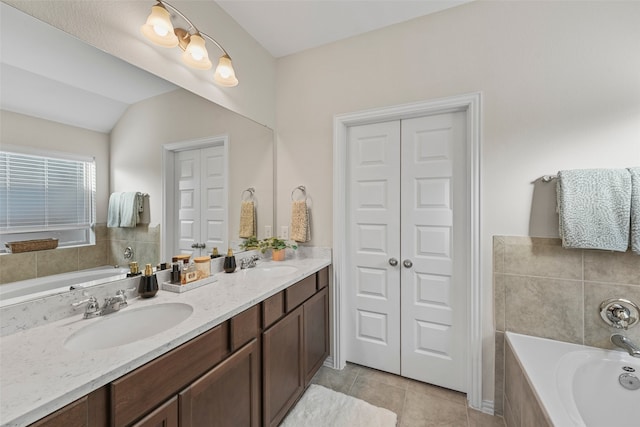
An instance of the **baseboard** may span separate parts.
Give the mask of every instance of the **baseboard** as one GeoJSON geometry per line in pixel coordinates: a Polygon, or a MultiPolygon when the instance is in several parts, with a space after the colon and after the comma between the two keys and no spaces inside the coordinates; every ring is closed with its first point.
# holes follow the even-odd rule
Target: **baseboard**
{"type": "Polygon", "coordinates": [[[494,401],[490,400],[483,400],[482,403],[481,412],[491,415],[494,415],[494,401]]]}

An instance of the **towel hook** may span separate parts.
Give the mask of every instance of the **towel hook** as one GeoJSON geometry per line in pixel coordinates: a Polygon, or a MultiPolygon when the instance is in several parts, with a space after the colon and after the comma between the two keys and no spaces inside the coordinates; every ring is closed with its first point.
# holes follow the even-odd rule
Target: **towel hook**
{"type": "Polygon", "coordinates": [[[241,198],[244,200],[245,195],[248,191],[249,195],[249,199],[247,200],[253,200],[255,191],[255,188],[251,187],[250,187],[243,191],[241,198]]]}
{"type": "Polygon", "coordinates": [[[295,200],[294,197],[295,192],[298,190],[301,192],[304,197],[304,201],[305,200],[307,199],[306,190],[305,186],[301,185],[296,187],[292,190],[291,196],[291,200],[295,200]]]}
{"type": "Polygon", "coordinates": [[[545,175],[541,177],[542,181],[543,182],[547,183],[553,181],[551,180],[557,179],[557,176],[553,175],[545,175]]]}

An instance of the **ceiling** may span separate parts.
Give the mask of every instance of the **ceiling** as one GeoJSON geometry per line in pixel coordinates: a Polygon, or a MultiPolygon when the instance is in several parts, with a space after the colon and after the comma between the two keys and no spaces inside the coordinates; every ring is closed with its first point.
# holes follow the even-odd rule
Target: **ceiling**
{"type": "MultiPolygon", "coordinates": [[[[109,133],[127,108],[132,104],[177,89],[175,85],[156,77],[104,52],[94,48],[58,29],[0,2],[0,108],[95,131],[109,133]],[[87,60],[79,65],[76,59],[80,56],[87,60]]],[[[472,0],[215,0],[229,15],[276,58],[288,55],[462,4],[472,0]]]]}
{"type": "Polygon", "coordinates": [[[467,3],[473,0],[250,0],[215,0],[220,6],[255,39],[276,58],[288,55],[422,16],[467,3]]]}

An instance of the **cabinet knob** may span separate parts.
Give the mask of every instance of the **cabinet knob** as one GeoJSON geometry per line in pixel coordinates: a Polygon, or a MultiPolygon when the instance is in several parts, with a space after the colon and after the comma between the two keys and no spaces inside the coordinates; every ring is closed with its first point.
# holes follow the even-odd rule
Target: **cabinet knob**
{"type": "Polygon", "coordinates": [[[412,261],[408,259],[405,259],[403,262],[404,267],[407,268],[411,268],[413,265],[412,261]]]}
{"type": "Polygon", "coordinates": [[[398,260],[395,258],[390,258],[388,261],[390,265],[394,267],[398,265],[398,260]]]}

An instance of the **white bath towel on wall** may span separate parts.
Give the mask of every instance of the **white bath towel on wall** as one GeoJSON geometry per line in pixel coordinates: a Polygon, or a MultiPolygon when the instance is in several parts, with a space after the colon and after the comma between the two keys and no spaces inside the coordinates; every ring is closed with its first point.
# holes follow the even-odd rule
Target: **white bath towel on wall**
{"type": "Polygon", "coordinates": [[[122,192],[115,192],[110,195],[108,206],[108,212],[107,227],[112,228],[120,226],[120,212],[121,200],[122,192]]]}
{"type": "Polygon", "coordinates": [[[632,186],[631,195],[630,242],[632,251],[640,256],[640,167],[634,167],[628,169],[631,175],[632,186]]]}
{"type": "Polygon", "coordinates": [[[562,171],[558,172],[557,189],[557,201],[559,217],[559,229],[563,244],[565,248],[598,249],[625,252],[629,245],[631,193],[631,175],[627,169],[584,169],[562,171]]]}

